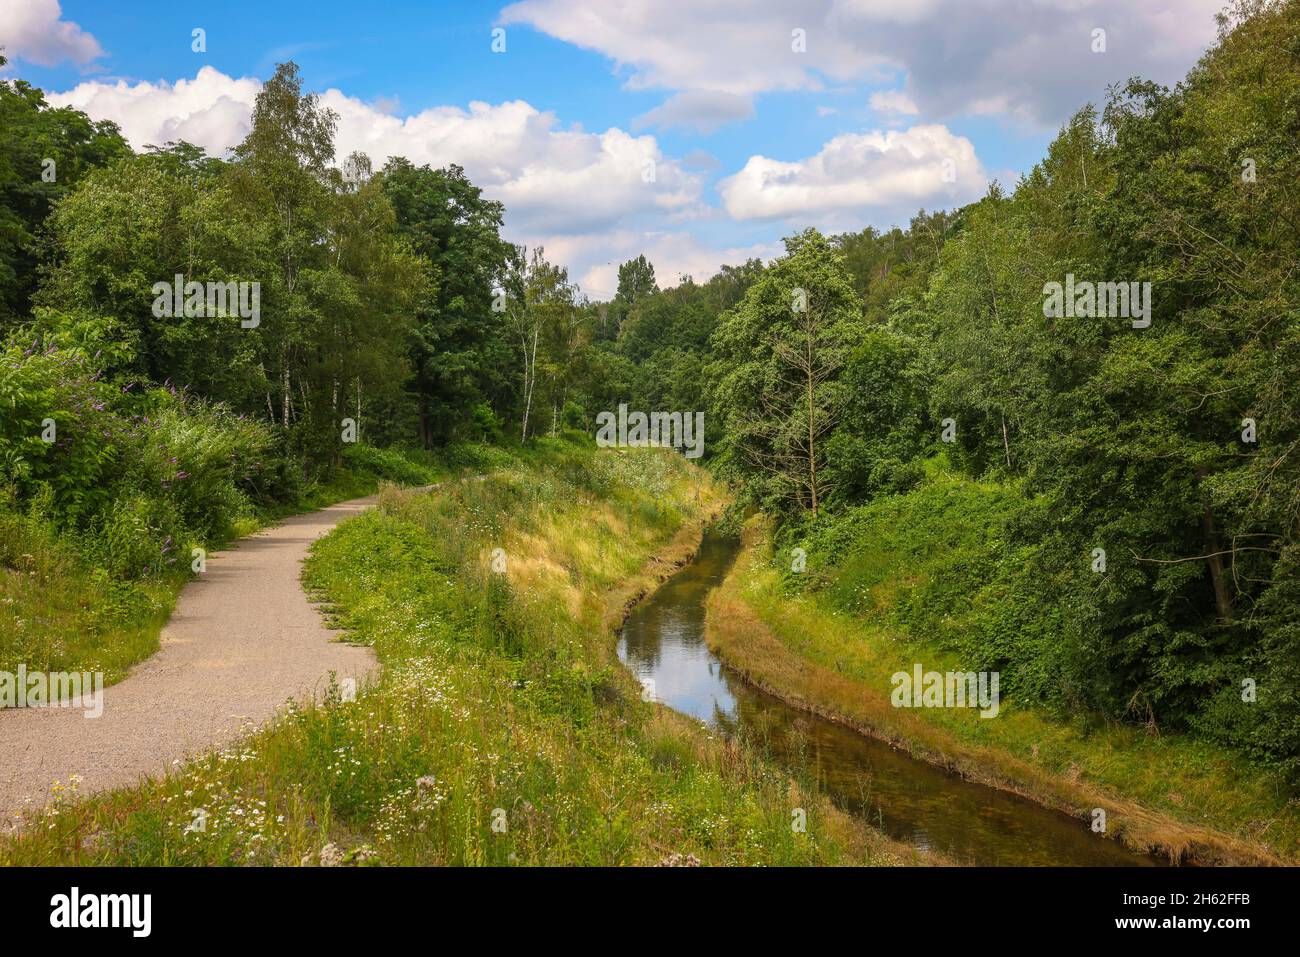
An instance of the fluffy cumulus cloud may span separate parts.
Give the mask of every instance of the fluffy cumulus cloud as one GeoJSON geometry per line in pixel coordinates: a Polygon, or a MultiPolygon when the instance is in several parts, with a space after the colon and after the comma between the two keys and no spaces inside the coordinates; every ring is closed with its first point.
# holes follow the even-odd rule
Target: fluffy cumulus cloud
{"type": "Polygon", "coordinates": [[[66,61],[84,65],[104,54],[97,39],[75,23],[63,19],[59,0],[5,0],[0,5],[0,45],[9,59],[27,61],[44,66],[51,66],[66,61]]]}
{"type": "MultiPolygon", "coordinates": [[[[505,202],[509,227],[517,232],[556,235],[610,229],[639,214],[691,215],[701,195],[701,176],[661,152],[653,136],[636,136],[615,127],[599,133],[560,127],[555,116],[516,99],[495,105],[474,101],[466,108],[441,105],[404,118],[331,88],[320,96],[322,104],[338,113],[337,154],[341,158],[354,151],[366,152],[378,167],[390,156],[403,155],[418,165],[460,164],[489,197],[505,202]]],[[[207,66],[193,79],[167,83],[84,82],[68,92],[49,95],[51,103],[77,107],[96,119],[113,119],[136,148],[184,138],[219,156],[245,137],[260,83],[255,79],[230,77],[207,66]]]]}
{"type": "Polygon", "coordinates": [[[987,188],[988,178],[970,141],[940,125],[930,124],[895,130],[838,135],[813,156],[791,163],[754,155],[739,172],[718,184],[727,211],[734,219],[778,219],[805,224],[814,223],[829,229],[859,228],[864,221],[883,225],[904,219],[920,207],[946,207],[974,200],[987,188]]]}
{"type": "Polygon", "coordinates": [[[262,83],[251,78],[233,79],[211,67],[203,67],[193,80],[179,80],[174,83],[141,83],[87,81],[64,93],[50,92],[46,97],[54,106],[72,106],[97,120],[106,119],[116,122],[135,149],[182,139],[199,145],[212,154],[221,155],[242,140],[248,131],[252,107],[262,83]]]}
{"type": "Polygon", "coordinates": [[[544,230],[552,235],[610,228],[625,217],[640,214],[686,214],[699,202],[701,178],[661,152],[653,136],[635,136],[615,127],[600,133],[560,128],[554,113],[539,111],[521,99],[494,105],[474,101],[467,109],[443,105],[408,117],[385,115],[361,101],[330,89],[321,102],[339,114],[338,147],[340,155],[359,149],[378,161],[400,154],[417,164],[460,164],[487,195],[505,202],[509,225],[520,231],[544,230]]]}
{"type": "Polygon", "coordinates": [[[933,120],[956,114],[996,112],[1029,124],[1054,126],[1086,102],[1100,100],[1108,84],[1139,74],[1166,83],[1180,78],[1214,37],[1214,15],[1224,0],[1056,0],[860,0],[758,0],[743,4],[701,3],[697,0],[627,0],[596,5],[580,0],[522,0],[502,10],[501,22],[526,24],[562,40],[603,53],[614,60],[632,87],[724,91],[741,97],[772,90],[820,89],[830,82],[874,82],[898,71],[906,75],[908,93],[920,113],[933,120]],[[1093,30],[1106,30],[1106,52],[1093,52],[1093,30]],[[806,52],[792,50],[793,30],[805,31],[806,52]]]}

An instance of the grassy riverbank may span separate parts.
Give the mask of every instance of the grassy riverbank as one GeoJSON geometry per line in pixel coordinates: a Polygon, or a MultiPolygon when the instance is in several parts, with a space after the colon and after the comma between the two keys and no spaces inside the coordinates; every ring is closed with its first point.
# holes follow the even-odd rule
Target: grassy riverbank
{"type": "Polygon", "coordinates": [[[316,546],[304,576],[352,638],[373,646],[384,666],[382,678],[356,699],[302,707],[237,746],[179,768],[164,780],[64,804],[0,846],[0,864],[289,864],[330,862],[402,864],[644,864],[696,860],[705,864],[882,864],[918,862],[917,856],[835,809],[747,750],[721,741],[696,724],[640,699],[640,690],[616,659],[611,631],[627,604],[689,555],[722,496],[703,473],[673,454],[649,450],[601,453],[565,442],[542,442],[540,448],[478,480],[458,481],[429,494],[383,490],[380,507],[343,524],[316,546]],[[806,833],[790,827],[796,808],[807,812],[806,833]]]}
{"type": "MultiPolygon", "coordinates": [[[[1300,812],[1281,779],[1212,744],[1176,734],[1153,734],[1144,729],[1092,720],[1086,714],[1062,719],[1004,698],[999,716],[983,720],[971,709],[896,709],[890,704],[891,675],[921,662],[927,670],[958,670],[957,657],[891,623],[891,608],[923,588],[932,569],[881,548],[871,563],[878,573],[870,585],[872,615],[846,613],[831,601],[837,588],[861,586],[840,569],[818,569],[828,587],[821,591],[798,595],[782,585],[789,556],[774,556],[769,528],[758,518],[744,527],[744,549],[726,581],[709,599],[708,640],[715,651],[754,682],[786,700],[893,742],[920,757],[977,781],[1010,790],[1089,820],[1095,807],[1107,810],[1108,833],[1130,846],[1206,863],[1271,863],[1300,860],[1300,812]]],[[[884,525],[869,540],[876,543],[891,541],[884,525]]]]}

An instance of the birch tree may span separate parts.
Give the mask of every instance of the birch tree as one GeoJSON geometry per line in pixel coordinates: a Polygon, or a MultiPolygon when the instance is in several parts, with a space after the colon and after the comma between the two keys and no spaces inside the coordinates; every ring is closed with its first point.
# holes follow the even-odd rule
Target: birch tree
{"type": "Polygon", "coordinates": [[[520,398],[521,416],[521,441],[526,441],[529,436],[539,377],[539,369],[565,361],[565,356],[559,355],[551,362],[551,347],[558,343],[567,343],[574,316],[574,292],[568,281],[567,271],[548,262],[541,247],[528,250],[520,245],[509,257],[503,281],[506,323],[518,348],[522,369],[520,398]]]}

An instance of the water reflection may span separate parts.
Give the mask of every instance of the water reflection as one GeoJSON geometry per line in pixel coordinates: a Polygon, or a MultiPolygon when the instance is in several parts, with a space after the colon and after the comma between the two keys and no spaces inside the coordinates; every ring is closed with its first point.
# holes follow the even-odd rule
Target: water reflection
{"type": "Polygon", "coordinates": [[[847,728],[793,708],[749,686],[732,673],[708,650],[704,637],[704,603],[709,590],[722,581],[738,551],[738,542],[710,534],[706,536],[696,560],[668,581],[630,615],[618,645],[619,657],[643,683],[652,682],[654,698],[731,736],[741,736],[767,751],[773,760],[817,782],[842,808],[865,818],[890,835],[919,848],[939,850],[958,860],[990,865],[1158,865],[1158,860],[1126,851],[1117,843],[1092,834],[1085,824],[999,791],[967,782],[847,728]]]}

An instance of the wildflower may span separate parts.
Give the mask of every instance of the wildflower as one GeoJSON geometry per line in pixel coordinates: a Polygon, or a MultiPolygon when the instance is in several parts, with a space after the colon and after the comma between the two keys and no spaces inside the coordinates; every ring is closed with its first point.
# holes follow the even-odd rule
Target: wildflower
{"type": "Polygon", "coordinates": [[[342,850],[332,843],[328,843],[321,850],[319,854],[319,862],[322,867],[336,867],[342,865],[344,857],[342,850]]]}

